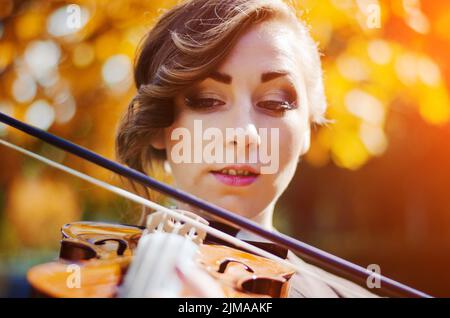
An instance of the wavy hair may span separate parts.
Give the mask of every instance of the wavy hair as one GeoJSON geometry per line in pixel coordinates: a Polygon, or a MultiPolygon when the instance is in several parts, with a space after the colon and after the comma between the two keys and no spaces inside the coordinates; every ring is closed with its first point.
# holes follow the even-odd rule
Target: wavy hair
{"type": "Polygon", "coordinates": [[[305,80],[307,97],[312,123],[323,123],[326,104],[324,94],[319,52],[315,43],[309,35],[308,29],[300,19],[297,11],[292,4],[282,0],[191,0],[182,2],[165,12],[147,34],[139,49],[134,70],[134,77],[137,93],[130,103],[119,125],[116,137],[116,153],[119,161],[133,168],[148,174],[155,174],[155,170],[166,158],[165,151],[153,148],[149,141],[164,128],[170,126],[174,120],[174,97],[183,90],[205,77],[223,61],[243,33],[252,25],[273,19],[283,19],[290,22],[298,31],[298,44],[300,48],[300,61],[305,80]]]}

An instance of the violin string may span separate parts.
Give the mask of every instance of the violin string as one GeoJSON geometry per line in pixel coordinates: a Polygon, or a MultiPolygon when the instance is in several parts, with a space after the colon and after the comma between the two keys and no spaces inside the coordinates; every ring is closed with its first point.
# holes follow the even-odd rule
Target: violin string
{"type": "MultiPolygon", "coordinates": [[[[0,138],[0,144],[10,148],[55,168],[79,178],[134,202],[155,210],[156,211],[161,211],[192,225],[199,229],[227,242],[261,256],[272,260],[282,264],[294,270],[298,273],[305,274],[329,284],[334,287],[338,287],[346,291],[351,295],[363,297],[368,297],[360,291],[356,292],[340,282],[328,277],[324,277],[313,271],[308,268],[309,264],[305,263],[299,264],[294,264],[288,261],[250,244],[240,240],[232,236],[184,215],[178,212],[162,206],[155,202],[148,200],[123,189],[102,181],[59,163],[25,149],[21,147],[8,142],[0,138]]],[[[378,273],[373,273],[373,277],[377,278],[378,273]]]]}

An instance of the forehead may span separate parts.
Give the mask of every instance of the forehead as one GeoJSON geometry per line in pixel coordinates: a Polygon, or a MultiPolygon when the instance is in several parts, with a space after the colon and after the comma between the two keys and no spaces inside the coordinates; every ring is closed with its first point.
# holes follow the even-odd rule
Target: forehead
{"type": "Polygon", "coordinates": [[[296,42],[298,39],[294,26],[288,22],[275,20],[273,21],[267,21],[253,26],[244,33],[239,39],[224,62],[218,70],[230,73],[242,71],[248,71],[250,67],[255,70],[284,69],[289,68],[293,73],[298,67],[298,63],[299,53],[296,47],[296,42]]]}

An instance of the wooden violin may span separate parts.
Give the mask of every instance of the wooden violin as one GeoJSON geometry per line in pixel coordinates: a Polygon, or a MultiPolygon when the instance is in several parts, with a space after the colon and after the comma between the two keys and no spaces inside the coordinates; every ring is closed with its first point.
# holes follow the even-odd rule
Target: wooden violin
{"type": "MultiPolygon", "coordinates": [[[[176,237],[174,242],[181,242],[180,249],[188,242],[196,241],[198,247],[192,260],[196,269],[197,279],[203,276],[208,284],[208,291],[215,284],[216,292],[200,292],[193,282],[185,279],[186,274],[176,278],[182,286],[168,295],[173,296],[262,297],[284,297],[288,296],[289,280],[295,271],[274,261],[227,246],[203,243],[206,233],[195,230],[187,224],[167,217],[163,213],[157,212],[149,217],[146,229],[142,227],[92,222],[77,222],[64,225],[61,231],[62,236],[59,260],[31,268],[28,273],[28,279],[36,295],[52,297],[87,297],[148,296],[151,291],[147,286],[138,291],[127,291],[125,295],[119,292],[134,256],[140,240],[143,235],[151,236],[160,234],[164,228],[170,233],[178,227],[176,237]],[[78,274],[78,284],[72,279],[78,274]]],[[[141,271],[154,271],[154,276],[163,275],[167,268],[161,269],[148,263],[141,266],[141,271]]],[[[177,248],[173,244],[174,238],[166,235],[160,244],[165,248],[177,248]],[[166,242],[172,239],[172,245],[166,242]]],[[[175,269],[166,273],[165,285],[177,275],[175,269]]],[[[161,297],[168,294],[159,287],[153,296],[161,297]]],[[[162,248],[156,255],[161,258],[166,251],[162,248]]],[[[150,249],[159,249],[154,242],[150,249]]],[[[182,263],[189,263],[189,259],[178,261],[182,263]]],[[[165,268],[170,257],[166,257],[165,268]]],[[[183,253],[177,249],[176,254],[183,253]]]]}

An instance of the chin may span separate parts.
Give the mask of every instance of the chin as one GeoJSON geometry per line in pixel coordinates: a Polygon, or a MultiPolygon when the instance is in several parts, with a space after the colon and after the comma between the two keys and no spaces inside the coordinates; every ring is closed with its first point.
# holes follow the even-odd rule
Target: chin
{"type": "Polygon", "coordinates": [[[225,198],[223,197],[218,200],[213,200],[216,202],[211,202],[217,205],[236,214],[250,219],[256,217],[263,209],[262,207],[260,208],[253,202],[244,201],[243,199],[233,198],[225,198]]]}

